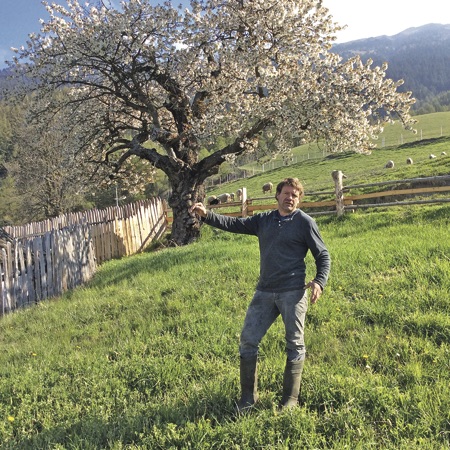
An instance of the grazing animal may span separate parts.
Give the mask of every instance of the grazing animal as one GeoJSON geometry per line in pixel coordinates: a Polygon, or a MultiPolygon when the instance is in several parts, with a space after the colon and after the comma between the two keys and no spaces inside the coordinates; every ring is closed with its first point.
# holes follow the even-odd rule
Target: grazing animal
{"type": "Polygon", "coordinates": [[[407,158],[406,163],[407,164],[412,165],[413,163],[413,162],[412,158],[407,158]]]}
{"type": "Polygon", "coordinates": [[[218,198],[214,195],[207,197],[207,204],[210,205],[217,204],[220,202],[216,199],[218,198]]]}
{"type": "Polygon", "coordinates": [[[233,193],[230,194],[231,201],[233,201],[234,203],[235,198],[235,194],[233,193]]]}
{"type": "Polygon", "coordinates": [[[444,150],[441,154],[442,156],[446,156],[447,154],[444,150]]]}
{"type": "Polygon", "coordinates": [[[385,168],[394,168],[394,161],[390,160],[386,163],[385,168]]]}
{"type": "Polygon", "coordinates": [[[429,157],[429,159],[434,159],[437,157],[433,154],[430,154],[429,157]]]}
{"type": "Polygon", "coordinates": [[[264,195],[265,194],[268,192],[272,193],[273,185],[271,182],[267,182],[269,183],[265,183],[262,187],[262,191],[264,195]]]}
{"type": "Polygon", "coordinates": [[[218,201],[219,199],[219,203],[227,203],[231,201],[231,195],[228,193],[224,193],[218,196],[217,197],[218,201]]]}
{"type": "Polygon", "coordinates": [[[238,201],[241,201],[242,200],[242,196],[243,194],[242,189],[238,189],[236,192],[236,194],[238,201]]]}

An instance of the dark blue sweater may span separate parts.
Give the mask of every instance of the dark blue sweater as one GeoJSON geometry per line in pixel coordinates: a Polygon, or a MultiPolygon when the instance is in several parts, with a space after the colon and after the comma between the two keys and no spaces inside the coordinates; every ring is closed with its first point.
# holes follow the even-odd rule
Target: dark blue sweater
{"type": "Polygon", "coordinates": [[[258,237],[260,252],[260,274],[257,289],[262,291],[279,292],[301,289],[305,286],[306,267],[305,258],[309,249],[316,261],[316,275],[314,280],[324,289],[329,275],[331,262],[329,253],[321,237],[317,226],[314,220],[301,210],[298,209],[288,216],[281,216],[277,210],[259,214],[246,218],[239,218],[221,215],[208,211],[204,222],[217,228],[234,233],[254,235],[258,237]]]}

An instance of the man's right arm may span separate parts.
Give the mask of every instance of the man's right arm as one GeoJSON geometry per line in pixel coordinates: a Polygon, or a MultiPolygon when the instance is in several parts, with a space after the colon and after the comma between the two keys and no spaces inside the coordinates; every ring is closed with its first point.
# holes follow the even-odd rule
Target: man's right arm
{"type": "Polygon", "coordinates": [[[226,231],[235,233],[255,235],[256,232],[254,220],[245,219],[217,214],[211,211],[207,211],[205,207],[202,203],[196,203],[188,210],[192,214],[197,214],[203,222],[209,225],[226,231]]]}

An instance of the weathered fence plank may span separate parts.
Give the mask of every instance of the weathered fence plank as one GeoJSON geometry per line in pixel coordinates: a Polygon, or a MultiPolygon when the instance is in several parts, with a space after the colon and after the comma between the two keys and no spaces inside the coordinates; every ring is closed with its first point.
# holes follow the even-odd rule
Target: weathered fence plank
{"type": "Polygon", "coordinates": [[[40,262],[42,254],[41,250],[42,246],[42,242],[40,238],[36,239],[33,239],[33,247],[34,261],[33,265],[34,269],[34,277],[35,283],[36,301],[41,301],[43,298],[42,291],[41,266],[40,262]]]}
{"type": "Polygon", "coordinates": [[[11,272],[10,267],[11,263],[11,259],[10,250],[8,253],[8,245],[10,249],[10,243],[8,243],[6,248],[1,249],[2,255],[1,261],[2,263],[1,272],[3,275],[3,284],[4,288],[2,294],[3,294],[2,301],[2,310],[3,314],[10,311],[12,309],[12,305],[11,272]]]}
{"type": "Polygon", "coordinates": [[[53,261],[51,249],[52,243],[52,233],[48,232],[44,234],[44,250],[46,274],[46,286],[47,288],[46,297],[54,297],[53,286],[53,270],[50,269],[53,267],[53,261]]]}
{"type": "Polygon", "coordinates": [[[12,253],[11,249],[12,247],[10,242],[8,242],[6,248],[6,263],[4,267],[4,272],[5,284],[7,291],[7,297],[6,310],[9,311],[15,308],[16,304],[14,297],[14,291],[13,268],[12,253]]]}
{"type": "Polygon", "coordinates": [[[26,263],[27,281],[28,303],[32,303],[36,302],[36,295],[34,283],[33,265],[32,250],[32,241],[26,241],[25,244],[26,263]]]}
{"type": "Polygon", "coordinates": [[[441,186],[437,187],[430,187],[416,188],[406,189],[394,190],[356,195],[348,195],[344,198],[352,200],[364,199],[373,198],[377,198],[389,196],[410,195],[414,195],[426,193],[432,193],[445,192],[450,191],[450,186],[441,186]]]}
{"type": "Polygon", "coordinates": [[[0,248],[0,290],[1,312],[4,314],[17,308],[33,304],[47,298],[58,295],[89,280],[95,272],[97,265],[110,259],[126,256],[142,250],[151,243],[152,239],[161,237],[167,228],[165,203],[160,199],[152,199],[123,207],[111,207],[104,210],[91,210],[84,213],[73,213],[60,216],[56,218],[15,227],[5,227],[15,239],[14,244],[8,243],[5,248],[0,248]]]}
{"type": "Polygon", "coordinates": [[[27,303],[27,292],[28,288],[27,275],[25,261],[24,249],[22,244],[18,243],[16,246],[16,259],[18,266],[18,270],[19,276],[17,277],[19,281],[18,286],[19,290],[17,294],[18,296],[18,307],[24,307],[27,303]]]}
{"type": "Polygon", "coordinates": [[[3,273],[4,275],[3,265],[4,257],[3,255],[4,253],[6,258],[6,253],[2,247],[0,250],[0,300],[2,308],[2,314],[4,314],[5,313],[4,308],[5,303],[4,298],[4,293],[6,296],[6,293],[4,289],[2,279],[3,281],[3,273]]]}

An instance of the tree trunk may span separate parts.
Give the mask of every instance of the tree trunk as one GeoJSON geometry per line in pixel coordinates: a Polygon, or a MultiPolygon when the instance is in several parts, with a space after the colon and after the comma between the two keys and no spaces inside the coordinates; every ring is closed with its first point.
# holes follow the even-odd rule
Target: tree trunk
{"type": "Polygon", "coordinates": [[[173,245],[185,245],[191,243],[197,239],[200,235],[201,222],[189,213],[189,209],[195,201],[203,201],[205,196],[204,184],[199,184],[196,176],[191,172],[180,174],[179,172],[175,178],[168,177],[173,190],[169,200],[169,205],[172,209],[173,216],[172,229],[170,240],[173,245]]]}

